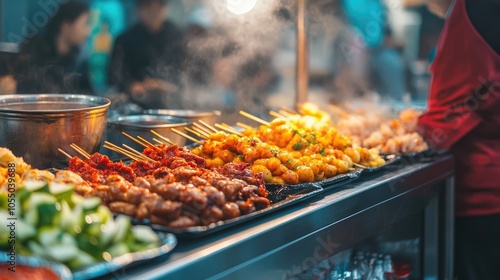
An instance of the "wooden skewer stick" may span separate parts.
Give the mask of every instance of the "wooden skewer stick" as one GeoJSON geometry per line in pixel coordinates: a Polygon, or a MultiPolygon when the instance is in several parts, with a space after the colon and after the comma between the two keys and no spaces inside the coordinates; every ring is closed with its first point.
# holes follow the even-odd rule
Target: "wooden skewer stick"
{"type": "Polygon", "coordinates": [[[201,146],[202,142],[182,132],[174,128],[172,128],[171,131],[189,140],[199,144],[200,144],[201,146]]]}
{"type": "Polygon", "coordinates": [[[159,144],[166,145],[171,145],[167,143],[156,138],[152,138],[153,141],[159,144]]]}
{"type": "Polygon", "coordinates": [[[198,128],[193,126],[191,129],[201,135],[205,137],[206,138],[210,137],[210,134],[205,132],[198,128]]]}
{"type": "Polygon", "coordinates": [[[143,161],[143,160],[130,152],[127,151],[114,144],[107,141],[104,142],[106,143],[102,146],[105,148],[114,151],[127,157],[133,160],[138,161],[143,161]]]}
{"type": "Polygon", "coordinates": [[[131,152],[135,154],[139,157],[143,159],[143,160],[152,161],[156,161],[151,158],[143,154],[137,150],[136,150],[129,146],[125,144],[122,144],[122,146],[126,148],[131,152]]]}
{"type": "Polygon", "coordinates": [[[270,123],[262,119],[248,113],[244,111],[239,111],[239,112],[241,115],[246,117],[259,123],[263,125],[269,126],[270,124],[270,123]]]}
{"type": "Polygon", "coordinates": [[[197,136],[198,137],[203,139],[207,139],[208,138],[204,136],[197,132],[192,129],[188,128],[190,127],[185,127],[184,129],[189,132],[197,136]]]}
{"type": "Polygon", "coordinates": [[[90,157],[90,155],[83,150],[77,146],[73,144],[71,144],[70,147],[72,148],[79,154],[86,159],[89,159],[90,157]]]}
{"type": "Polygon", "coordinates": [[[274,117],[278,118],[282,118],[287,119],[288,117],[279,113],[274,111],[270,111],[269,114],[274,117]]]}
{"type": "Polygon", "coordinates": [[[194,126],[200,130],[203,131],[209,136],[213,133],[211,130],[207,130],[206,128],[201,125],[197,123],[193,123],[194,126]]]}
{"type": "Polygon", "coordinates": [[[73,157],[63,150],[59,148],[58,147],[58,151],[67,157],[68,159],[72,159],[73,157]]]}
{"type": "Polygon", "coordinates": [[[159,138],[163,141],[171,145],[175,145],[176,144],[169,139],[163,136],[157,132],[153,130],[150,130],[150,132],[159,138]]]}
{"type": "Polygon", "coordinates": [[[363,165],[357,163],[353,163],[354,166],[364,169],[368,168],[367,167],[363,165]]]}
{"type": "Polygon", "coordinates": [[[208,124],[202,120],[199,120],[200,123],[212,131],[216,133],[219,132],[218,130],[208,124]]]}
{"type": "Polygon", "coordinates": [[[240,122],[237,122],[236,125],[245,129],[255,129],[251,126],[240,122]]]}
{"type": "Polygon", "coordinates": [[[230,133],[233,134],[240,136],[242,136],[242,134],[235,130],[229,127],[226,127],[220,124],[215,124],[215,128],[216,127],[220,129],[230,133]]]}
{"type": "Polygon", "coordinates": [[[137,140],[138,139],[142,141],[149,146],[157,150],[161,150],[161,149],[157,147],[153,144],[148,141],[142,137],[141,136],[137,136],[137,140]]]}
{"type": "Polygon", "coordinates": [[[300,115],[300,113],[292,109],[285,107],[281,107],[280,109],[291,114],[298,115],[300,115]]]}
{"type": "Polygon", "coordinates": [[[85,156],[90,158],[92,156],[83,149],[74,143],[73,142],[70,146],[74,149],[78,149],[81,153],[85,155],[85,156]]]}
{"type": "Polygon", "coordinates": [[[279,110],[278,113],[285,116],[290,117],[294,116],[298,116],[300,114],[293,114],[283,110],[279,110]]]}
{"type": "Polygon", "coordinates": [[[149,146],[136,139],[130,135],[124,132],[122,132],[122,134],[131,140],[142,146],[146,148],[149,146]]]}

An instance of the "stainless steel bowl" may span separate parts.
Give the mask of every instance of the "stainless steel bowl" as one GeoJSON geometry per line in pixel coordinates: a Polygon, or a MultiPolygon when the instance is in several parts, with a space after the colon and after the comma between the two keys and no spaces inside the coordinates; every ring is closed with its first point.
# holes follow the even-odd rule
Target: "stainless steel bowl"
{"type": "Polygon", "coordinates": [[[169,116],[178,117],[190,120],[191,122],[195,122],[199,120],[202,120],[208,124],[213,125],[217,122],[219,117],[220,117],[221,113],[220,111],[208,111],[186,110],[166,110],[160,109],[158,110],[149,110],[145,111],[146,114],[155,115],[165,115],[169,116]]]}
{"type": "Polygon", "coordinates": [[[55,94],[40,94],[36,95],[10,95],[0,96],[0,146],[4,146],[13,151],[15,155],[23,157],[25,161],[34,167],[42,169],[52,167],[57,162],[66,160],[64,156],[58,152],[58,148],[74,153],[69,144],[74,143],[90,153],[98,151],[106,128],[107,113],[110,103],[108,99],[94,96],[55,94]]]}
{"type": "MultiPolygon", "coordinates": [[[[182,131],[184,127],[187,127],[190,123],[188,120],[169,116],[155,115],[130,115],[108,120],[108,128],[106,134],[106,140],[119,146],[126,144],[139,150],[143,149],[138,144],[127,138],[121,133],[124,132],[133,136],[134,137],[140,136],[153,143],[152,138],[158,138],[151,133],[152,129],[173,142],[182,146],[186,144],[186,139],[172,132],[170,128],[175,128],[182,131]]],[[[102,149],[101,152],[113,158],[124,157],[106,149],[102,149]]]]}

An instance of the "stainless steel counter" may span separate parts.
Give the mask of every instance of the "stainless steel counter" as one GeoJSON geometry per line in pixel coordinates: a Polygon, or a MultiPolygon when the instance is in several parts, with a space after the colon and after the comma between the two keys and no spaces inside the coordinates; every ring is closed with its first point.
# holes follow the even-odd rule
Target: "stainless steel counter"
{"type": "Polygon", "coordinates": [[[149,279],[282,279],[310,268],[329,256],[355,245],[360,241],[376,234],[400,220],[419,212],[423,213],[423,222],[422,273],[425,279],[451,279],[452,265],[453,192],[453,159],[449,156],[443,156],[429,163],[403,164],[395,165],[384,172],[363,177],[344,186],[340,189],[325,192],[317,197],[265,217],[213,235],[194,240],[179,240],[179,245],[170,255],[131,267],[107,276],[106,278],[149,279]]]}

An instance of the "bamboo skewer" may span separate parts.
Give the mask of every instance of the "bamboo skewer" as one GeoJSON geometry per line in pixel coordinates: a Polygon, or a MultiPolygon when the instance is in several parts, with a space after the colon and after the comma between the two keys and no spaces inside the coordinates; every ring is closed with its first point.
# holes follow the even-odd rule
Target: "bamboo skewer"
{"type": "Polygon", "coordinates": [[[284,111],[290,114],[296,115],[300,115],[300,113],[292,109],[286,107],[282,107],[280,108],[281,110],[279,111],[284,111]]]}
{"type": "Polygon", "coordinates": [[[209,136],[213,133],[212,131],[208,130],[203,126],[197,123],[193,123],[194,126],[200,130],[204,132],[209,136]]]}
{"type": "Polygon", "coordinates": [[[198,133],[206,138],[210,137],[210,134],[198,128],[193,126],[194,127],[191,127],[192,130],[198,133]]]}
{"type": "Polygon", "coordinates": [[[125,144],[122,144],[122,146],[123,146],[128,149],[128,150],[144,160],[149,161],[154,161],[152,162],[156,161],[152,159],[153,158],[148,157],[140,152],[125,144]]]}
{"type": "Polygon", "coordinates": [[[215,128],[216,127],[223,130],[235,135],[242,136],[242,134],[235,130],[229,127],[226,127],[220,124],[215,124],[215,128]]]}
{"type": "Polygon", "coordinates": [[[159,144],[166,145],[171,145],[167,143],[156,138],[152,138],[153,141],[159,144]]]}
{"type": "Polygon", "coordinates": [[[86,151],[74,143],[73,142],[70,146],[74,148],[72,149],[78,149],[81,153],[85,155],[85,156],[90,158],[91,156],[90,154],[86,152],[86,151]]]}
{"type": "Polygon", "coordinates": [[[124,132],[122,132],[122,134],[131,140],[144,147],[145,148],[149,147],[148,146],[140,141],[136,139],[130,135],[124,132]]]}
{"type": "Polygon", "coordinates": [[[171,131],[189,140],[201,145],[202,143],[202,142],[182,132],[174,128],[172,128],[171,131]]]}
{"type": "Polygon", "coordinates": [[[364,169],[367,169],[367,167],[363,165],[357,163],[353,163],[354,166],[364,169]]]}
{"type": "Polygon", "coordinates": [[[58,147],[58,151],[67,157],[68,159],[72,159],[73,157],[63,150],[59,148],[58,147]]]}
{"type": "Polygon", "coordinates": [[[143,160],[132,153],[114,144],[107,141],[106,140],[103,146],[103,147],[116,152],[125,156],[133,160],[138,161],[143,161],[143,160]]]}
{"type": "Polygon", "coordinates": [[[208,138],[204,136],[197,132],[192,129],[188,128],[190,127],[185,127],[184,129],[189,132],[197,136],[198,137],[203,139],[207,139],[208,138]]]}
{"type": "Polygon", "coordinates": [[[239,112],[241,115],[246,117],[259,123],[263,125],[269,126],[270,124],[270,123],[262,119],[248,113],[244,111],[239,111],[239,112]]]}
{"type": "Polygon", "coordinates": [[[283,110],[279,110],[278,113],[288,117],[299,116],[299,114],[293,114],[283,110]]]}
{"type": "MultiPolygon", "coordinates": [[[[163,141],[171,145],[175,145],[176,144],[169,139],[163,136],[157,132],[153,130],[150,130],[150,132],[159,138],[163,141]]],[[[154,141],[157,142],[159,141],[154,141]]]]}
{"type": "Polygon", "coordinates": [[[237,122],[236,125],[242,128],[247,129],[255,129],[251,126],[240,122],[237,122]]]}
{"type": "Polygon", "coordinates": [[[289,117],[287,116],[286,116],[274,111],[270,111],[269,114],[274,117],[278,118],[282,118],[286,119],[289,117]]]}
{"type": "Polygon", "coordinates": [[[81,148],[75,144],[73,143],[74,144],[70,144],[71,149],[72,148],[79,154],[86,159],[89,159],[90,158],[90,154],[89,154],[81,148]]]}
{"type": "Polygon", "coordinates": [[[213,127],[208,124],[202,120],[199,120],[200,123],[212,131],[216,133],[220,131],[217,130],[213,127]]]}
{"type": "Polygon", "coordinates": [[[157,147],[153,144],[148,141],[142,137],[141,136],[137,136],[138,139],[142,141],[149,146],[157,150],[161,150],[161,149],[157,147]]]}

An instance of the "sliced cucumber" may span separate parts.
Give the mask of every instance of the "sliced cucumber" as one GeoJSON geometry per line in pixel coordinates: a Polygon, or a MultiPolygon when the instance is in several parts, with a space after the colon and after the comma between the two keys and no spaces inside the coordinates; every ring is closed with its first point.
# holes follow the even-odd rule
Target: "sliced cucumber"
{"type": "Polygon", "coordinates": [[[81,203],[81,205],[84,211],[97,211],[97,209],[101,204],[101,199],[97,197],[88,197],[90,198],[85,198],[81,203]]]}
{"type": "Polygon", "coordinates": [[[63,233],[58,240],[60,244],[63,244],[72,245],[76,247],[77,246],[77,242],[75,238],[71,235],[67,233],[63,233]]]}
{"type": "Polygon", "coordinates": [[[97,214],[100,215],[101,219],[101,223],[105,224],[106,223],[110,220],[114,219],[113,218],[112,214],[108,207],[104,206],[105,205],[100,205],[97,210],[97,214]]]}
{"type": "MultiPolygon", "coordinates": [[[[74,194],[73,196],[72,194],[71,200],[72,198],[73,205],[78,205],[82,203],[85,199],[84,197],[80,195],[74,194]]],[[[70,205],[71,207],[71,202],[70,205]]]]}
{"type": "Polygon", "coordinates": [[[80,249],[76,257],[68,263],[69,268],[74,270],[79,269],[90,266],[91,265],[97,262],[95,258],[85,252],[81,250],[80,249]]]}
{"type": "Polygon", "coordinates": [[[55,260],[61,262],[68,262],[77,257],[80,251],[76,246],[65,244],[60,244],[56,245],[52,245],[48,251],[48,255],[55,260]]]}
{"type": "Polygon", "coordinates": [[[36,206],[35,208],[31,208],[31,209],[24,213],[24,217],[23,217],[26,222],[35,227],[39,226],[38,225],[39,217],[38,209],[36,206]]]}
{"type": "Polygon", "coordinates": [[[37,207],[40,205],[54,205],[57,201],[55,197],[50,194],[46,193],[33,193],[26,202],[23,206],[23,211],[27,211],[31,208],[37,207]]]}
{"type": "Polygon", "coordinates": [[[59,225],[60,223],[60,207],[62,207],[58,204],[42,204],[38,206],[39,219],[38,226],[48,226],[59,225]]]}
{"type": "Polygon", "coordinates": [[[102,226],[102,233],[100,237],[100,245],[104,248],[108,246],[116,235],[118,228],[116,224],[113,219],[109,219],[107,223],[102,226]]]}
{"type": "Polygon", "coordinates": [[[47,249],[46,249],[34,241],[29,241],[28,243],[28,247],[29,249],[34,255],[42,257],[46,257],[48,254],[48,253],[47,249]]]}
{"type": "Polygon", "coordinates": [[[130,251],[128,247],[125,243],[119,243],[114,245],[109,248],[108,253],[114,258],[122,256],[128,253],[130,253],[130,251]]]}
{"type": "Polygon", "coordinates": [[[50,192],[48,183],[44,181],[43,181],[28,180],[24,182],[24,188],[29,192],[39,192],[48,193],[50,192]]]}
{"type": "Polygon", "coordinates": [[[50,192],[55,196],[58,201],[65,201],[71,204],[73,203],[72,200],[72,196],[74,192],[74,185],[68,184],[55,183],[51,183],[49,187],[50,188],[50,192]]]}
{"type": "Polygon", "coordinates": [[[22,220],[18,220],[16,224],[17,228],[16,227],[17,233],[16,239],[17,237],[20,241],[24,241],[37,235],[35,234],[37,233],[35,227],[22,220]]]}
{"type": "Polygon", "coordinates": [[[38,240],[40,244],[47,248],[49,248],[53,245],[58,244],[61,237],[59,236],[63,233],[62,232],[59,228],[55,227],[43,227],[38,229],[38,240]]]}
{"type": "Polygon", "coordinates": [[[123,215],[119,215],[116,219],[115,221],[118,229],[116,234],[113,240],[114,243],[119,243],[124,242],[126,237],[130,230],[131,224],[131,222],[129,218],[123,215]]]}
{"type": "Polygon", "coordinates": [[[160,239],[158,235],[149,227],[145,226],[135,226],[131,228],[134,239],[139,242],[148,244],[152,243],[153,244],[160,244],[160,239]]]}
{"type": "Polygon", "coordinates": [[[69,231],[73,226],[73,218],[72,211],[70,207],[66,201],[62,201],[61,204],[61,214],[60,225],[63,230],[65,230],[69,231]]]}

